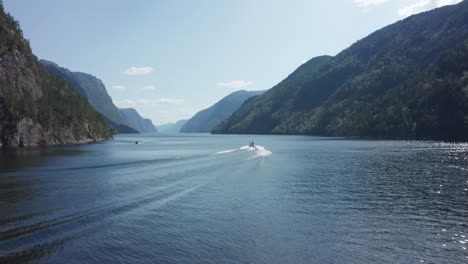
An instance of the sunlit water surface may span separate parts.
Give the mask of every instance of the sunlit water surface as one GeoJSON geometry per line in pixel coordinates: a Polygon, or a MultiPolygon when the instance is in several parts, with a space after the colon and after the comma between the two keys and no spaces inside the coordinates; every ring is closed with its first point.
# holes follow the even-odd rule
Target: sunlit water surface
{"type": "Polygon", "coordinates": [[[40,262],[44,263],[468,263],[468,144],[392,141],[371,141],[279,136],[140,135],[136,136],[118,136],[112,141],[91,145],[56,147],[3,152],[0,157],[0,263],[40,262]],[[245,147],[251,139],[261,146],[255,151],[245,147]]]}

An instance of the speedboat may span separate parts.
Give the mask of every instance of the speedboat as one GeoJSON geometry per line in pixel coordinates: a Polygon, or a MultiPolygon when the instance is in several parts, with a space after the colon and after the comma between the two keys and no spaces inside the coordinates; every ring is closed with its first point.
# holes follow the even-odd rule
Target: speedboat
{"type": "Polygon", "coordinates": [[[257,150],[256,146],[255,145],[254,141],[250,141],[249,144],[249,148],[252,149],[257,150]]]}

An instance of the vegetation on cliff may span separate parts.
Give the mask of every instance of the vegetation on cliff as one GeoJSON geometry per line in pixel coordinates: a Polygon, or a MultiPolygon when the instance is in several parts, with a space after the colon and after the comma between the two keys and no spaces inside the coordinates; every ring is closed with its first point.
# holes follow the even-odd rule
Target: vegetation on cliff
{"type": "Polygon", "coordinates": [[[190,119],[183,126],[180,131],[182,133],[210,133],[214,127],[218,125],[227,118],[235,111],[248,99],[254,96],[257,96],[263,93],[265,91],[248,91],[240,90],[232,93],[222,99],[212,106],[197,113],[190,119]]]}
{"type": "Polygon", "coordinates": [[[296,134],[372,137],[381,138],[401,138],[455,140],[468,140],[468,102],[467,79],[468,0],[457,5],[444,7],[410,17],[382,29],[359,41],[336,56],[326,59],[322,65],[317,59],[312,60],[301,67],[282,82],[261,96],[248,101],[226,121],[214,129],[213,133],[296,134]]]}
{"type": "Polygon", "coordinates": [[[104,84],[101,80],[89,74],[80,72],[73,72],[52,62],[44,60],[40,60],[40,62],[47,71],[56,76],[63,78],[69,82],[75,90],[77,92],[83,97],[87,99],[90,104],[95,110],[101,114],[105,122],[117,133],[125,134],[128,133],[139,133],[137,129],[130,127],[131,120],[128,120],[122,116],[118,108],[114,104],[111,97],[110,97],[104,84]]]}
{"type": "Polygon", "coordinates": [[[69,83],[63,79],[49,74],[40,64],[32,52],[28,41],[24,39],[18,21],[4,11],[0,5],[0,134],[2,146],[28,146],[53,144],[83,143],[112,138],[112,131],[104,122],[101,117],[89,104],[85,99],[75,92],[69,83]]]}

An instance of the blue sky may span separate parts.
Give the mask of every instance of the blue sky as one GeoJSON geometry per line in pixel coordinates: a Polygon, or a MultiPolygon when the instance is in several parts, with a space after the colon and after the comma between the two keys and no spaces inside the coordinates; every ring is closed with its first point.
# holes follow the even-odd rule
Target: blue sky
{"type": "Polygon", "coordinates": [[[50,60],[71,70],[89,73],[103,80],[115,104],[121,107],[134,107],[144,116],[152,119],[155,125],[190,117],[195,113],[211,105],[231,92],[242,89],[249,90],[260,90],[269,89],[283,79],[306,60],[319,55],[334,55],[358,40],[378,29],[415,13],[445,5],[460,2],[459,0],[332,0],[322,1],[300,0],[191,0],[85,0],[75,1],[53,0],[4,0],[5,8],[19,20],[26,38],[30,39],[34,53],[40,58],[50,60]]]}

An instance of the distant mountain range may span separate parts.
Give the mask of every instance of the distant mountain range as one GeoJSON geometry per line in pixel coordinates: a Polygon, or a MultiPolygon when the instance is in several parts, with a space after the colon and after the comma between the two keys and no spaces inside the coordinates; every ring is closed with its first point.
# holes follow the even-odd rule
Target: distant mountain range
{"type": "Polygon", "coordinates": [[[188,120],[180,120],[175,123],[168,123],[156,126],[158,132],[163,133],[180,133],[180,130],[187,121],[188,120]]]}
{"type": "Polygon", "coordinates": [[[158,132],[158,131],[150,119],[144,118],[134,109],[132,108],[126,108],[124,109],[119,109],[119,111],[121,115],[126,121],[129,126],[135,129],[141,133],[154,133],[158,132]]]}
{"type": "Polygon", "coordinates": [[[240,90],[232,93],[221,100],[212,106],[206,109],[201,111],[196,114],[184,124],[180,130],[181,133],[210,133],[213,129],[213,128],[219,124],[231,115],[234,111],[238,110],[243,103],[248,99],[254,96],[257,96],[265,92],[263,91],[248,91],[240,90]]]}
{"type": "Polygon", "coordinates": [[[28,41],[24,39],[18,22],[10,15],[5,13],[2,5],[0,5],[0,138],[2,147],[15,147],[57,144],[87,143],[112,138],[112,131],[97,112],[93,108],[66,80],[50,74],[44,69],[32,52],[28,41]]]}
{"type": "Polygon", "coordinates": [[[249,100],[237,111],[221,124],[214,129],[212,133],[294,134],[369,137],[379,138],[431,139],[444,140],[468,140],[468,1],[464,1],[459,4],[440,8],[412,16],[375,32],[333,57],[326,56],[312,59],[300,67],[283,81],[262,95],[249,100]]]}
{"type": "MultiPolygon", "coordinates": [[[[191,119],[158,126],[162,133],[201,132],[243,134],[290,134],[384,138],[455,140],[468,140],[468,0],[455,5],[447,6],[412,16],[375,32],[334,56],[322,56],[314,58],[302,65],[284,80],[264,93],[240,91],[227,96],[213,106],[198,113],[191,119]]],[[[39,62],[32,52],[28,41],[24,39],[18,21],[4,11],[0,4],[0,138],[2,146],[27,146],[92,142],[111,138],[113,132],[124,133],[151,133],[157,131],[151,121],[142,117],[133,109],[117,109],[100,79],[85,73],[73,72],[47,61],[39,62]]]]}
{"type": "Polygon", "coordinates": [[[127,121],[122,117],[118,108],[114,105],[112,100],[107,91],[105,86],[101,80],[89,74],[78,72],[73,72],[54,63],[46,60],[40,60],[41,64],[51,73],[55,75],[63,78],[70,82],[70,83],[79,94],[88,100],[88,101],[103,117],[108,124],[119,133],[138,133],[137,129],[131,127],[127,121]]]}

